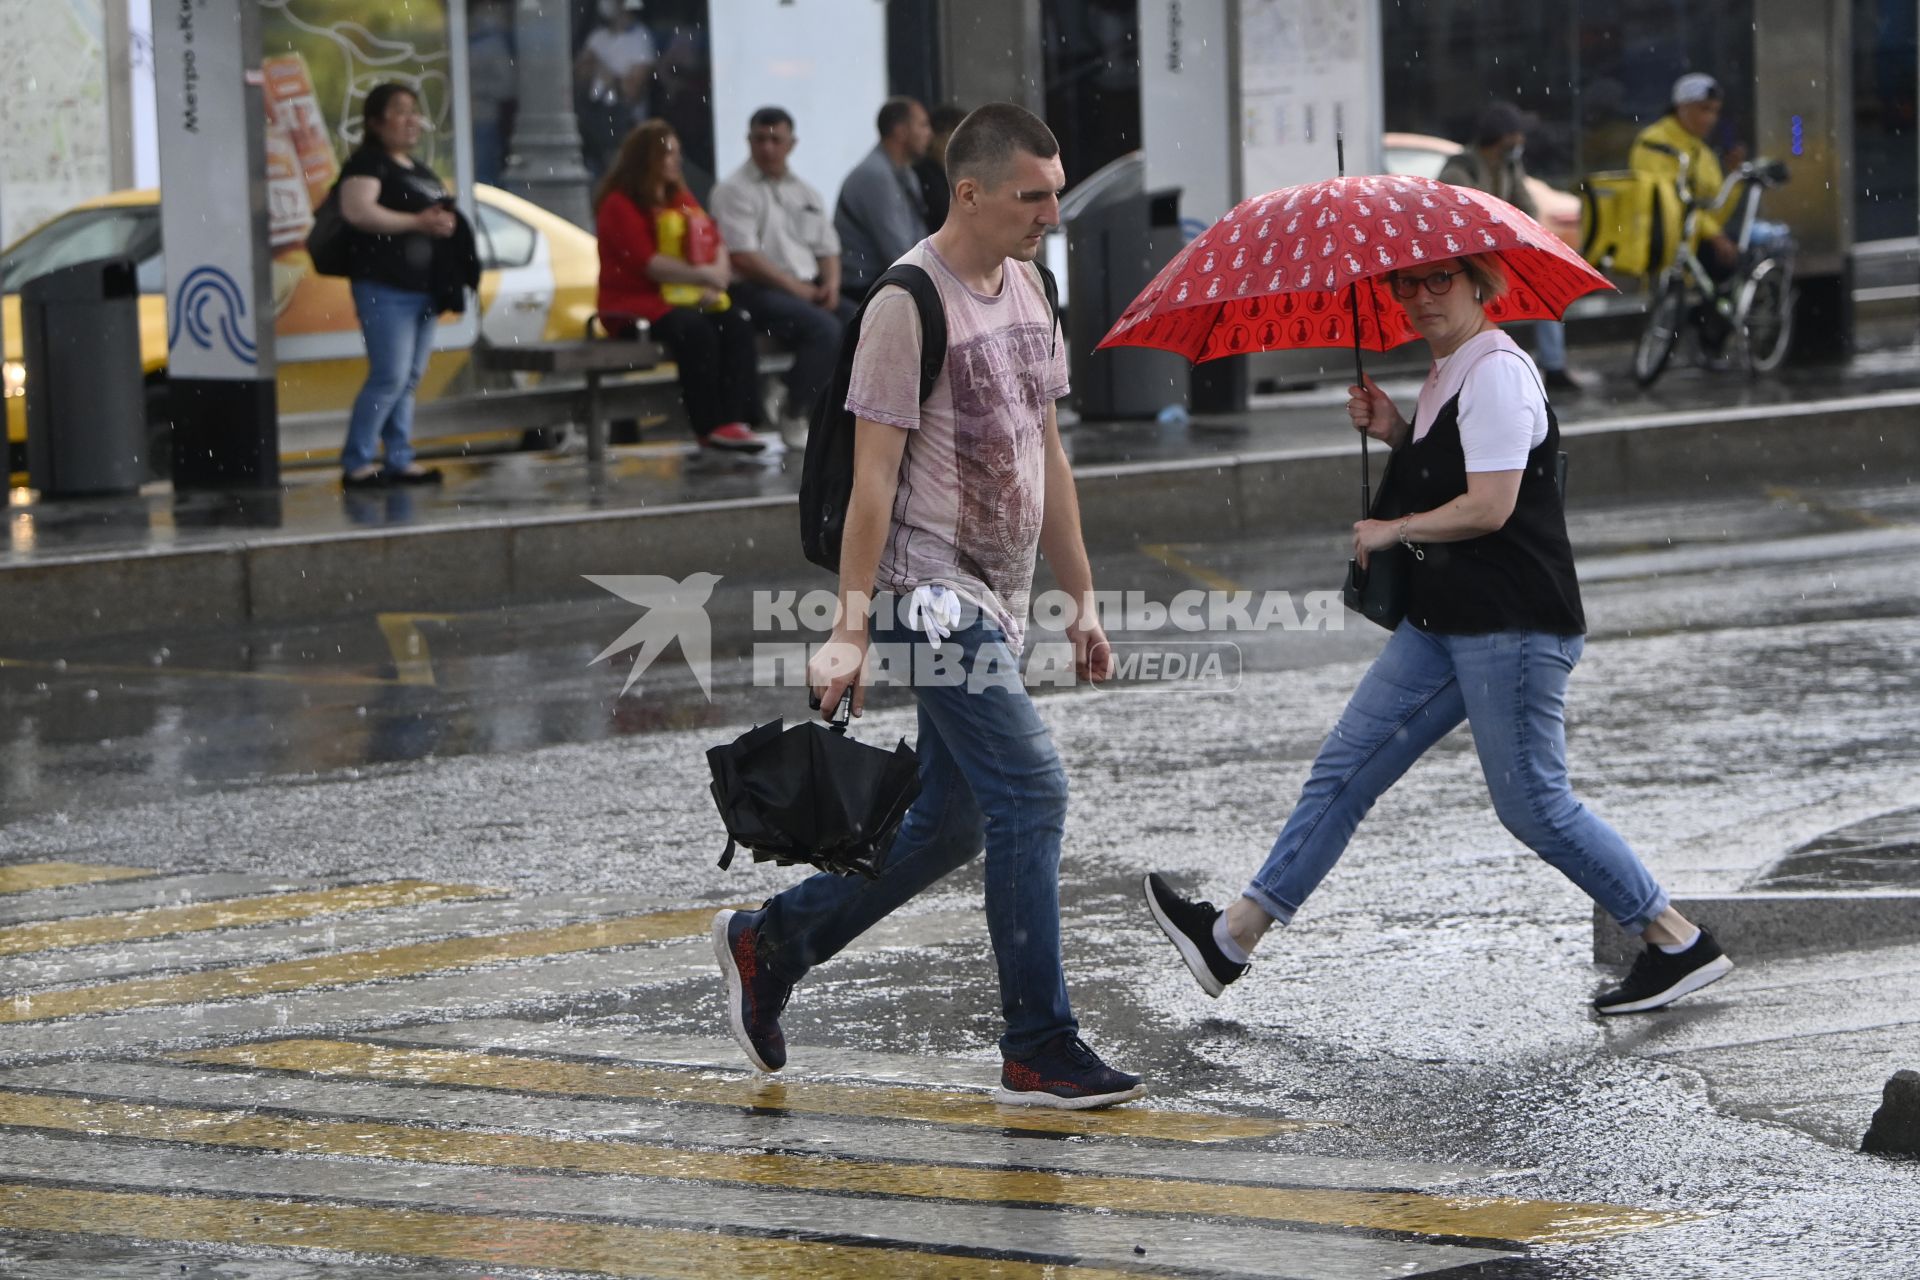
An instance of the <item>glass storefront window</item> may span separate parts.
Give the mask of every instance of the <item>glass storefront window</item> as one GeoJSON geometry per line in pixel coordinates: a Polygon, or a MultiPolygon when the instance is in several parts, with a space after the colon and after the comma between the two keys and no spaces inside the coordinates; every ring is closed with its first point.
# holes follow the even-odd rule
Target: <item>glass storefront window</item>
{"type": "Polygon", "coordinates": [[[1920,78],[1920,50],[1916,46],[1916,20],[1920,10],[1911,0],[1853,0],[1853,45],[1856,242],[1911,237],[1920,231],[1920,135],[1916,135],[1916,80],[1920,78]]]}

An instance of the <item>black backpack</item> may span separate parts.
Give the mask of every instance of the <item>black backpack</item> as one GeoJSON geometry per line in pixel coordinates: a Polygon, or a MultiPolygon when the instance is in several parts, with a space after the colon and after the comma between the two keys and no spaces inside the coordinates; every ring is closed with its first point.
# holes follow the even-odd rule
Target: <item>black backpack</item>
{"type": "MultiPolygon", "coordinates": [[[[862,321],[875,296],[886,285],[899,285],[913,298],[921,320],[920,401],[926,402],[945,363],[947,344],[946,319],[937,288],[926,271],[910,264],[895,264],[873,283],[844,333],[834,376],[825,394],[814,409],[803,462],[799,501],[803,553],[809,561],[837,574],[844,526],[852,489],[856,418],[845,408],[862,321]]],[[[1035,260],[1045,295],[1058,334],[1058,284],[1051,272],[1035,260]]]]}

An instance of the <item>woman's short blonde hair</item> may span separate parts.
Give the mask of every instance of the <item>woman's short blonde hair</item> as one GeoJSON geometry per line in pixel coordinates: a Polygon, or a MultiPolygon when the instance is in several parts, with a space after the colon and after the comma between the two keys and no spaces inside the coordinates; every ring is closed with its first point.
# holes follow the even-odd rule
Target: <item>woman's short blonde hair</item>
{"type": "Polygon", "coordinates": [[[1496,256],[1490,254],[1467,255],[1458,259],[1480,302],[1489,302],[1503,295],[1508,290],[1508,281],[1502,264],[1496,256]]]}

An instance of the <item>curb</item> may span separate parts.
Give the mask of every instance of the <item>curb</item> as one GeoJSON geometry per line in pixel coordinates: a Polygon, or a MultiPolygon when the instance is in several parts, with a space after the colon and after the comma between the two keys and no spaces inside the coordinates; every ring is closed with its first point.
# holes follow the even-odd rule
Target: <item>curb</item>
{"type": "MultiPolygon", "coordinates": [[[[1672,904],[1691,919],[1710,928],[1719,944],[1738,962],[1742,957],[1855,949],[1879,944],[1908,943],[1920,936],[1920,892],[1893,890],[1810,892],[1755,892],[1675,897],[1672,904]]],[[[1598,906],[1594,912],[1594,961],[1599,964],[1627,966],[1641,950],[1641,943],[1621,930],[1598,906]]]]}
{"type": "MultiPolygon", "coordinates": [[[[580,575],[594,573],[814,574],[799,552],[793,496],[782,495],[642,509],[464,522],[297,537],[283,534],[224,545],[0,565],[0,583],[11,606],[0,617],[0,645],[11,647],[106,635],[220,626],[293,624],[385,611],[459,611],[591,596],[580,575]]],[[[1797,405],[1748,407],[1573,425],[1563,432],[1572,498],[1640,499],[1739,494],[1767,483],[1813,484],[1913,474],[1920,450],[1920,390],[1797,405]]],[[[1353,518],[1355,450],[1345,445],[1077,469],[1083,526],[1092,549],[1339,529],[1353,518]]]]}

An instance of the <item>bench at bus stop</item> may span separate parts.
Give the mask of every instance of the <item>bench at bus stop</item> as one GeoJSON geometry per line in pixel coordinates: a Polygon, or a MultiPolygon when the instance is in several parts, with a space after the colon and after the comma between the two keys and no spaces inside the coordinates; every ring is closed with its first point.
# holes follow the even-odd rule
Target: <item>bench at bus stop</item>
{"type": "MultiPolygon", "coordinates": [[[[589,335],[576,339],[484,346],[479,355],[484,366],[497,371],[533,373],[548,377],[583,378],[587,395],[584,410],[589,462],[604,461],[610,426],[603,380],[614,376],[641,375],[645,382],[666,382],[677,374],[663,347],[643,330],[632,337],[619,338],[593,335],[594,322],[589,322],[589,335]]],[[[784,371],[791,364],[791,355],[771,338],[759,337],[757,371],[764,378],[784,371]]]]}

